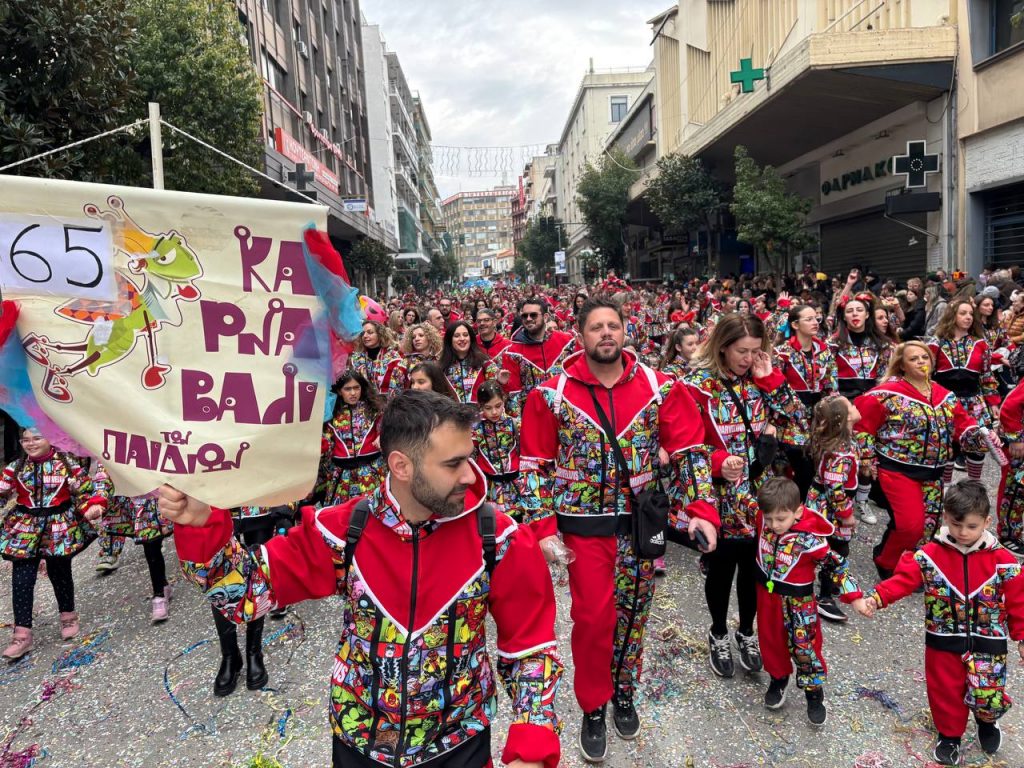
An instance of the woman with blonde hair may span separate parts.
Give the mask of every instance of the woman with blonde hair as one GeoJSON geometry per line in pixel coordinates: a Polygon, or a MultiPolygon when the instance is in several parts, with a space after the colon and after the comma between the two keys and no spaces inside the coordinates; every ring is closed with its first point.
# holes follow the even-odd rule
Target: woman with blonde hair
{"type": "MultiPolygon", "coordinates": [[[[428,323],[422,322],[408,327],[402,340],[399,348],[404,360],[404,367],[407,372],[420,363],[438,360],[443,347],[441,337],[436,328],[428,323]]],[[[403,388],[409,388],[408,376],[406,372],[403,388]]]]}
{"type": "Polygon", "coordinates": [[[397,347],[397,341],[390,328],[376,321],[367,320],[363,325],[363,330],[355,341],[355,350],[350,357],[349,366],[352,370],[359,372],[367,381],[371,383],[381,396],[387,398],[401,390],[404,377],[403,358],[397,347]]]}
{"type": "Polygon", "coordinates": [[[704,557],[707,568],[705,594],[712,622],[709,633],[710,665],[718,676],[731,677],[734,673],[731,644],[727,632],[730,596],[735,578],[739,612],[739,627],[735,636],[741,666],[750,672],[763,668],[754,626],[756,608],[755,567],[757,492],[764,479],[771,476],[771,465],[778,447],[776,429],[795,421],[805,433],[807,429],[805,409],[783,374],[772,366],[770,338],[762,321],[756,315],[732,313],[722,316],[681,380],[698,405],[704,420],[705,442],[710,451],[713,477],[721,525],[716,549],[704,557]]]}
{"type": "MultiPolygon", "coordinates": [[[[964,409],[980,426],[992,429],[998,424],[998,412],[1001,398],[997,381],[991,367],[991,353],[981,322],[980,314],[971,299],[957,298],[949,302],[945,313],[935,329],[935,337],[928,343],[935,361],[934,380],[953,392],[964,409]]],[[[964,457],[969,478],[977,481],[981,478],[984,456],[980,454],[969,454],[964,457]]],[[[946,484],[952,480],[953,465],[952,461],[945,469],[943,479],[946,484]]]]}
{"type": "Polygon", "coordinates": [[[874,549],[874,562],[881,578],[890,577],[903,552],[911,550],[932,537],[940,517],[943,492],[943,469],[952,459],[954,443],[959,443],[964,451],[977,453],[987,451],[984,437],[976,422],[965,410],[953,393],[931,379],[934,362],[933,350],[923,341],[907,341],[897,346],[892,354],[882,383],[856,399],[854,404],[862,416],[854,427],[861,450],[861,471],[877,479],[871,495],[889,514],[890,521],[881,541],[874,549]]]}

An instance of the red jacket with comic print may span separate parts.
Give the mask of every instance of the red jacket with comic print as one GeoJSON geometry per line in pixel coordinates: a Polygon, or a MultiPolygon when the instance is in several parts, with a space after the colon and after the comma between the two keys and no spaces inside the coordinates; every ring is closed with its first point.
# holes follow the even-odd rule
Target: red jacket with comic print
{"type": "Polygon", "coordinates": [[[563,370],[563,363],[575,348],[575,335],[560,331],[546,331],[544,337],[539,341],[535,340],[521,327],[513,335],[509,344],[503,351],[501,357],[503,367],[511,373],[506,389],[510,396],[510,409],[518,412],[524,399],[532,389],[563,370]]]}
{"type": "Polygon", "coordinates": [[[947,528],[942,527],[934,539],[915,551],[903,554],[892,576],[878,584],[871,596],[883,607],[910,595],[920,587],[924,587],[926,645],[935,649],[959,653],[974,651],[997,654],[1007,653],[1007,639],[1024,640],[1024,580],[1020,576],[1021,566],[1014,555],[1000,545],[993,534],[987,530],[972,547],[962,547],[951,537],[947,528]]]}
{"type": "Polygon", "coordinates": [[[1001,400],[997,382],[991,368],[991,352],[986,340],[974,338],[968,335],[958,339],[947,339],[933,338],[927,343],[935,358],[935,369],[932,378],[959,397],[982,395],[989,406],[998,406],[1001,400]]]}
{"type": "Polygon", "coordinates": [[[349,459],[375,457],[381,452],[376,444],[379,434],[379,415],[372,412],[364,401],[353,405],[340,403],[337,407],[335,416],[324,425],[321,444],[321,455],[341,461],[349,459]]]}
{"type": "Polygon", "coordinates": [[[683,485],[693,492],[692,500],[671,524],[684,531],[691,515],[719,524],[711,491],[709,465],[703,442],[703,428],[693,401],[680,383],[638,362],[633,352],[622,351],[624,370],[619,382],[607,389],[593,376],[582,349],[565,360],[565,372],[543,383],[528,396],[522,419],[520,468],[540,502],[540,510],[530,519],[539,539],[558,531],[591,536],[609,536],[628,531],[632,499],[624,483],[615,457],[596,412],[592,391],[615,431],[630,471],[630,486],[635,494],[655,487],[658,478],[653,465],[662,447],[680,469],[683,485]]]}
{"type": "Polygon", "coordinates": [[[761,512],[757,513],[758,542],[756,558],[756,577],[762,585],[772,582],[771,592],[785,596],[804,597],[813,595],[817,569],[823,566],[837,583],[840,599],[849,603],[863,595],[850,574],[848,561],[831,550],[827,538],[834,534],[835,527],[816,511],[801,506],[801,516],[787,532],[778,535],[765,525],[761,512]]]}
{"type": "Polygon", "coordinates": [[[205,592],[212,605],[234,622],[251,621],[275,607],[340,594],[340,639],[331,677],[329,716],[335,739],[369,759],[390,767],[411,768],[441,757],[489,728],[496,711],[496,680],[486,648],[485,619],[489,612],[497,625],[497,671],[514,711],[502,760],[539,761],[552,768],[560,761],[559,722],[552,703],[562,670],[554,634],[555,602],[549,572],[531,531],[500,512],[497,516],[497,564],[490,578],[485,569],[476,511],[486,494],[485,478],[474,465],[477,480],[467,493],[464,514],[414,525],[405,519],[388,481],[370,497],[370,515],[347,574],[342,566],[350,517],[358,497],[342,505],[316,510],[304,507],[300,524],[250,553],[233,534],[229,512],[215,509],[204,527],[175,526],[175,542],[185,575],[205,592]]]}

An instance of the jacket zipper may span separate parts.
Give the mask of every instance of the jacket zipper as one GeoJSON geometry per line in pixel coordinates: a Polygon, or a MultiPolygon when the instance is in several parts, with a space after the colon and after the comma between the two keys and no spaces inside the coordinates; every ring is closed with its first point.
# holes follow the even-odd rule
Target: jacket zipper
{"type": "Polygon", "coordinates": [[[409,654],[415,623],[417,588],[418,562],[418,545],[420,530],[420,525],[412,525],[413,536],[412,543],[412,567],[409,621],[406,639],[403,649],[400,681],[402,686],[399,740],[396,749],[394,764],[395,768],[400,768],[405,745],[406,733],[406,719],[408,688],[409,662],[409,654]]]}
{"type": "Polygon", "coordinates": [[[349,415],[349,431],[350,435],[351,453],[354,456],[359,454],[359,446],[356,445],[354,429],[354,415],[352,407],[348,405],[349,415]]]}
{"type": "MultiPolygon", "coordinates": [[[[613,389],[606,388],[609,405],[609,418],[613,433],[609,438],[617,440],[615,411],[614,408],[613,389]]],[[[616,468],[616,477],[614,503],[615,514],[618,515],[619,506],[618,502],[621,494],[621,485],[622,479],[620,475],[622,469],[616,468]]]]}
{"type": "Polygon", "coordinates": [[[966,639],[966,651],[969,653],[972,649],[972,623],[971,619],[972,603],[970,596],[968,555],[962,553],[964,578],[965,621],[966,639]]]}

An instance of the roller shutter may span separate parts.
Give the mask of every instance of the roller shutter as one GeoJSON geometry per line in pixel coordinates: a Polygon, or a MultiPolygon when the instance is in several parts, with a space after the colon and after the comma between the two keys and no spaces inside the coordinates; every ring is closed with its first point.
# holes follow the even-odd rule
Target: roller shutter
{"type": "MultiPolygon", "coordinates": [[[[829,274],[846,274],[852,267],[872,268],[881,278],[904,282],[912,276],[923,277],[927,271],[927,236],[912,230],[884,217],[882,208],[873,212],[837,221],[822,224],[820,230],[820,257],[822,269],[829,274]]],[[[901,215],[901,219],[922,229],[926,229],[927,213],[901,215]]]]}
{"type": "Polygon", "coordinates": [[[991,263],[1001,267],[1019,266],[1024,263],[1024,184],[1016,184],[995,190],[986,194],[985,205],[985,264],[991,263]]]}

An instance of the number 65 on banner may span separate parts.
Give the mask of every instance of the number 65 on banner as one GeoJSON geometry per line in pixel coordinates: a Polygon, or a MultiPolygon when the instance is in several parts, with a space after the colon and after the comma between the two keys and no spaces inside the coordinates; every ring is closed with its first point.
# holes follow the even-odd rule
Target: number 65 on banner
{"type": "Polygon", "coordinates": [[[112,233],[108,223],[91,219],[76,221],[61,221],[49,216],[0,213],[0,286],[5,294],[43,295],[111,301],[115,298],[113,263],[114,247],[112,233]]]}

